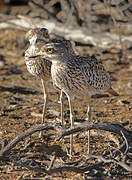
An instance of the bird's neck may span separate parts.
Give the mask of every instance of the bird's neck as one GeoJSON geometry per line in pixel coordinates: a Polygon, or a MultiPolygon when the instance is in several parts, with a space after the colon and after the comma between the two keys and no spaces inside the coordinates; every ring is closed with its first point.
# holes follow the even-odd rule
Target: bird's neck
{"type": "Polygon", "coordinates": [[[58,59],[52,61],[52,63],[53,65],[57,65],[61,63],[60,60],[56,60],[58,59]]]}

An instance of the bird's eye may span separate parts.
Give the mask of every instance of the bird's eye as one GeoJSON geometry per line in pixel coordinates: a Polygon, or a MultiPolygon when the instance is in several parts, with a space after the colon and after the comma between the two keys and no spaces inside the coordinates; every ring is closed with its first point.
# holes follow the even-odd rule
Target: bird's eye
{"type": "Polygon", "coordinates": [[[30,40],[32,38],[32,34],[30,34],[29,37],[30,40]]]}
{"type": "Polygon", "coordinates": [[[48,48],[47,51],[48,54],[50,54],[54,53],[54,48],[48,48]]]}
{"type": "Polygon", "coordinates": [[[49,38],[49,36],[48,32],[45,32],[44,35],[45,38],[49,38]]]}

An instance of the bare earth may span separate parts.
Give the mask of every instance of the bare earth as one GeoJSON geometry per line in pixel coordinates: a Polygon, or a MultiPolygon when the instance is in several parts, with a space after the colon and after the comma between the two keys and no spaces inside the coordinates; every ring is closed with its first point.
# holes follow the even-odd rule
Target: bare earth
{"type": "MultiPolygon", "coordinates": [[[[41,118],[43,99],[43,95],[40,80],[28,73],[24,61],[24,49],[26,49],[24,38],[25,32],[18,30],[1,30],[0,33],[0,101],[0,139],[6,139],[9,141],[29,128],[41,122],[41,118]]],[[[112,80],[113,88],[121,95],[118,97],[114,97],[110,96],[98,98],[92,98],[92,122],[101,122],[105,121],[112,122],[121,123],[129,121],[129,129],[132,125],[131,121],[132,115],[132,75],[131,77],[132,65],[130,62],[122,64],[117,64],[116,59],[112,61],[108,59],[103,61],[103,63],[108,71],[110,71],[112,76],[113,82],[112,80]]],[[[0,169],[1,173],[1,179],[17,179],[18,177],[31,178],[50,177],[50,175],[44,175],[44,173],[38,173],[30,171],[15,165],[15,162],[22,160],[29,155],[28,159],[33,156],[40,163],[47,163],[41,159],[41,158],[48,153],[54,151],[58,153],[58,157],[62,156],[66,153],[64,145],[65,144],[69,145],[69,137],[65,141],[57,142],[49,141],[48,143],[38,138],[38,133],[37,133],[20,143],[11,151],[10,161],[2,164],[0,169]]],[[[101,153],[105,150],[110,149],[113,144],[116,148],[119,143],[115,136],[109,133],[98,131],[91,131],[91,152],[101,153]]],[[[51,82],[49,83],[50,101],[48,105],[48,110],[46,118],[46,122],[56,121],[60,121],[60,106],[58,102],[58,92],[53,87],[51,82]]],[[[75,136],[74,147],[75,154],[79,154],[83,152],[87,152],[87,137],[84,131],[79,137],[75,136]]],[[[78,120],[77,123],[80,123],[80,119],[86,118],[87,103],[80,100],[76,100],[75,108],[78,120]]],[[[64,172],[63,176],[70,179],[74,175],[75,179],[80,179],[85,176],[84,174],[68,173],[64,172]]],[[[69,121],[69,114],[67,100],[65,97],[65,119],[69,121]]],[[[118,176],[117,166],[112,169],[112,164],[109,166],[110,174],[114,173],[118,176]]],[[[56,174],[51,178],[56,179],[61,179],[61,175],[56,174]]],[[[83,48],[77,46],[77,50],[83,54],[83,48]]],[[[104,169],[109,167],[105,167],[104,169]]]]}
{"type": "MultiPolygon", "coordinates": [[[[28,45],[24,40],[24,37],[26,32],[21,30],[7,29],[5,30],[0,30],[0,139],[7,139],[9,143],[14,138],[30,128],[41,122],[41,118],[43,101],[43,96],[41,84],[41,81],[28,73],[24,60],[24,52],[28,45]]],[[[111,164],[105,166],[99,170],[88,173],[62,172],[48,175],[43,172],[32,171],[20,166],[20,162],[25,160],[33,166],[37,165],[46,166],[48,167],[54,151],[56,155],[56,165],[61,156],[66,162],[70,161],[66,155],[66,145],[69,149],[69,137],[66,138],[58,142],[45,139],[39,139],[38,132],[20,142],[15,148],[11,150],[9,159],[6,161],[0,161],[0,179],[8,179],[12,180],[17,179],[21,180],[32,179],[70,179],[89,179],[90,177],[102,179],[115,179],[128,177],[132,178],[131,174],[120,167],[111,163],[111,164]]],[[[107,70],[110,72],[112,80],[112,86],[120,95],[119,97],[105,96],[98,98],[92,98],[91,107],[92,105],[92,122],[103,122],[105,121],[119,123],[129,122],[125,128],[132,129],[132,60],[123,61],[121,64],[118,63],[117,54],[108,52],[102,57],[102,62],[107,70]]],[[[103,154],[104,151],[119,147],[120,141],[114,134],[102,131],[91,130],[91,135],[90,148],[92,153],[103,154]]],[[[52,82],[49,82],[49,88],[50,96],[46,118],[46,122],[60,122],[60,105],[58,101],[58,92],[53,87],[52,82]]],[[[74,155],[78,155],[87,152],[87,132],[81,132],[83,133],[76,134],[74,140],[74,155]]],[[[82,102],[81,99],[77,99],[74,105],[77,118],[74,124],[79,124],[86,118],[87,102],[82,102]]],[[[94,52],[94,48],[77,46],[76,48],[77,52],[83,55],[94,52]]],[[[69,123],[69,112],[67,99],[65,95],[64,107],[65,111],[64,117],[67,124],[69,123]]],[[[93,159],[93,163],[97,160],[93,159]]],[[[50,132],[45,132],[46,134],[50,132]]]]}

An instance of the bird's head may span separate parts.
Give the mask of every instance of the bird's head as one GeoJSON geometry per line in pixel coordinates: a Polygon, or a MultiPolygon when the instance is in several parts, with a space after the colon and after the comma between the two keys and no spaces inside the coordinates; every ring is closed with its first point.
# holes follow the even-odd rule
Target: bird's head
{"type": "Polygon", "coordinates": [[[58,61],[64,61],[62,60],[66,58],[64,57],[68,57],[71,51],[72,50],[68,48],[72,48],[71,45],[70,41],[65,40],[61,41],[63,40],[57,40],[54,42],[52,42],[44,44],[41,48],[39,52],[29,57],[32,58],[41,57],[51,61],[53,62],[58,61]]]}
{"type": "Polygon", "coordinates": [[[30,43],[30,44],[34,44],[41,41],[45,42],[49,42],[49,34],[47,29],[45,28],[36,28],[29,30],[26,35],[26,39],[28,39],[30,43]]]}

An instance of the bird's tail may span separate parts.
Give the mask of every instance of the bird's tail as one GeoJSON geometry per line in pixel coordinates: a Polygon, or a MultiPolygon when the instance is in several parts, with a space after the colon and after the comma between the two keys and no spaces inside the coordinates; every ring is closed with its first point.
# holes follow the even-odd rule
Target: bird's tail
{"type": "Polygon", "coordinates": [[[108,93],[114,96],[119,96],[119,94],[111,88],[107,90],[108,93]]]}

